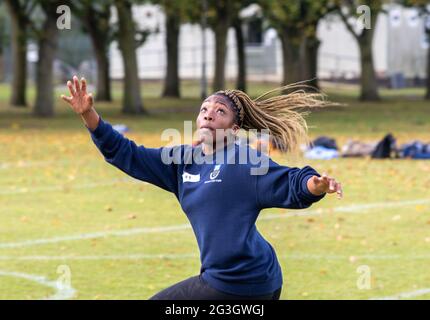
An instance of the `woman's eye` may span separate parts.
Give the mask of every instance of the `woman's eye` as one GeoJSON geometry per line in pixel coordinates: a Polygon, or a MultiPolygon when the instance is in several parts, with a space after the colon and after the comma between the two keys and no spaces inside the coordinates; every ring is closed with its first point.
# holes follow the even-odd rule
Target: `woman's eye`
{"type": "Polygon", "coordinates": [[[221,112],[219,113],[225,114],[225,111],[223,109],[219,109],[218,112],[221,112]]]}
{"type": "Polygon", "coordinates": [[[202,108],[201,108],[200,112],[206,111],[206,108],[204,107],[202,108]]]}

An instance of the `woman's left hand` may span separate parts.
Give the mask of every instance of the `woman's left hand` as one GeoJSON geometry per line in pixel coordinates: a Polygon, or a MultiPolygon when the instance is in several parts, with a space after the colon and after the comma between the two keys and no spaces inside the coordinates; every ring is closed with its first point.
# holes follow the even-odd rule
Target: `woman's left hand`
{"type": "Polygon", "coordinates": [[[314,176],[310,178],[307,182],[307,186],[309,190],[309,191],[315,195],[320,195],[326,193],[337,193],[339,199],[343,198],[343,193],[341,185],[341,183],[336,181],[334,178],[330,177],[325,173],[324,173],[319,177],[314,175],[314,176]]]}

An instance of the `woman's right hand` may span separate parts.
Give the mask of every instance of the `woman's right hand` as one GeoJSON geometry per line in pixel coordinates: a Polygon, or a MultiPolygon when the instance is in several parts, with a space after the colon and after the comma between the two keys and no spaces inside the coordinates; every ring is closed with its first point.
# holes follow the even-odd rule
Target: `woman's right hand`
{"type": "Polygon", "coordinates": [[[60,95],[62,99],[67,102],[76,113],[82,115],[91,110],[93,106],[94,102],[92,93],[87,94],[86,89],[86,80],[83,78],[81,78],[81,85],[77,77],[78,76],[73,76],[73,85],[71,81],[66,82],[71,95],[70,97],[64,95],[60,95]]]}

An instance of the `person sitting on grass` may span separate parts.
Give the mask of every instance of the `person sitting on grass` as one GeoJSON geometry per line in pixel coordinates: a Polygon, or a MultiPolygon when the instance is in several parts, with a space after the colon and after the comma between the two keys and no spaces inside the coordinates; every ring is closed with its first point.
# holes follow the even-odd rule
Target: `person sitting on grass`
{"type": "Polygon", "coordinates": [[[298,89],[297,85],[282,87],[282,94],[269,98],[273,90],[253,100],[244,92],[237,90],[225,90],[214,93],[202,102],[196,121],[199,138],[194,145],[180,145],[180,161],[166,162],[165,155],[172,156],[176,149],[172,147],[150,148],[140,145],[120,134],[96,112],[92,94],[87,92],[85,79],[74,76],[67,84],[71,96],[61,96],[83,120],[94,143],[108,162],[134,178],[153,184],[175,195],[192,226],[200,252],[201,267],[199,274],[175,284],[159,292],[150,298],[154,300],[187,300],[198,299],[205,300],[256,299],[279,300],[283,282],[282,271],[273,247],[257,230],[256,221],[262,208],[275,208],[305,209],[329,194],[335,193],[342,199],[342,185],[326,174],[321,175],[309,166],[301,168],[283,166],[246,144],[234,140],[240,130],[268,129],[278,149],[290,152],[297,150],[300,140],[306,137],[307,126],[302,113],[293,109],[301,107],[325,107],[329,102],[325,101],[322,94],[298,89]],[[266,160],[266,165],[253,172],[255,165],[249,161],[242,163],[233,162],[244,150],[247,155],[257,155],[266,160]],[[184,161],[187,150],[191,150],[197,158],[209,161],[184,161]],[[215,157],[222,160],[215,163],[208,160],[215,157]],[[285,93],[288,88],[291,92],[285,93]]]}

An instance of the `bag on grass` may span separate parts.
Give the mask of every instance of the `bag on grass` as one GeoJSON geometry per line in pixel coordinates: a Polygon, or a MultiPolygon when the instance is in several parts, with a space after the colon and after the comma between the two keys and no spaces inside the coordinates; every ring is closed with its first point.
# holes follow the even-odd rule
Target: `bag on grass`
{"type": "Polygon", "coordinates": [[[355,140],[349,140],[342,148],[342,157],[363,157],[370,156],[375,149],[376,145],[376,143],[367,143],[355,140]]]}
{"type": "Polygon", "coordinates": [[[313,147],[317,147],[317,146],[326,148],[327,149],[331,149],[338,150],[338,147],[336,143],[335,139],[325,136],[320,136],[313,140],[313,141],[311,145],[313,147]]]}
{"type": "Polygon", "coordinates": [[[389,133],[378,143],[375,149],[371,154],[371,158],[377,159],[390,158],[397,158],[396,140],[393,135],[389,133]]]}

